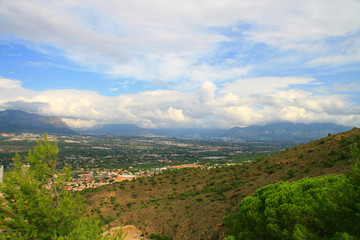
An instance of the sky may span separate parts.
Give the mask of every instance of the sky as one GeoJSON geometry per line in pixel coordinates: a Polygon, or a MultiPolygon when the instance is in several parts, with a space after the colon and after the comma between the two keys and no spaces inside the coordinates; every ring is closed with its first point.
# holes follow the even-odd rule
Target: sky
{"type": "Polygon", "coordinates": [[[70,127],[83,128],[112,123],[131,123],[148,128],[228,128],[282,122],[308,123],[319,122],[329,122],[360,128],[360,0],[250,0],[180,0],[89,0],[85,1],[67,0],[0,0],[0,110],[16,109],[48,116],[60,116],[70,127]]]}

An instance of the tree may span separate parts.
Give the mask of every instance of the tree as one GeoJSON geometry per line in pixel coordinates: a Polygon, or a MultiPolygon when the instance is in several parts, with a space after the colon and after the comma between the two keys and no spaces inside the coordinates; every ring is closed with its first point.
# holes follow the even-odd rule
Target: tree
{"type": "Polygon", "coordinates": [[[239,211],[229,215],[224,218],[224,222],[226,231],[229,235],[226,239],[230,240],[241,239],[310,239],[360,239],[360,152],[357,143],[352,145],[351,150],[355,163],[352,167],[352,171],[348,176],[342,175],[330,175],[313,178],[307,178],[294,182],[280,182],[263,187],[256,191],[252,196],[244,198],[239,204],[239,211]]]}
{"type": "Polygon", "coordinates": [[[14,163],[14,168],[5,175],[3,184],[0,187],[1,194],[0,203],[0,235],[5,239],[101,239],[100,235],[102,231],[100,223],[97,219],[86,216],[86,210],[84,205],[80,196],[67,191],[67,185],[71,178],[70,174],[71,168],[66,165],[60,172],[56,169],[58,149],[56,142],[49,142],[45,134],[43,141],[39,140],[37,144],[28,154],[25,159],[21,159],[17,153],[13,159],[14,163]]]}

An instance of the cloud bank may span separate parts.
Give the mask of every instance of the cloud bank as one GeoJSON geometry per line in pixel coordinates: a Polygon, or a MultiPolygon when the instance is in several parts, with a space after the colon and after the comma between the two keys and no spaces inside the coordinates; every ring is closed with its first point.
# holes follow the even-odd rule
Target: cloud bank
{"type": "Polygon", "coordinates": [[[103,96],[91,91],[67,90],[49,90],[40,92],[24,89],[18,81],[0,78],[0,94],[3,96],[0,103],[0,108],[5,109],[13,107],[27,111],[47,115],[56,115],[62,117],[71,127],[89,127],[97,124],[116,123],[134,123],[140,126],[150,128],[173,127],[205,127],[228,128],[236,126],[247,126],[255,124],[263,124],[271,122],[287,121],[304,123],[315,122],[332,122],[352,126],[360,126],[360,107],[353,106],[347,94],[327,95],[314,93],[295,88],[299,84],[313,84],[315,80],[310,78],[282,77],[284,78],[269,78],[239,79],[218,88],[212,82],[206,82],[194,93],[184,93],[171,90],[160,90],[144,92],[136,94],[125,94],[113,97],[103,96]],[[245,92],[250,83],[254,84],[259,83],[262,87],[257,91],[245,92]]]}

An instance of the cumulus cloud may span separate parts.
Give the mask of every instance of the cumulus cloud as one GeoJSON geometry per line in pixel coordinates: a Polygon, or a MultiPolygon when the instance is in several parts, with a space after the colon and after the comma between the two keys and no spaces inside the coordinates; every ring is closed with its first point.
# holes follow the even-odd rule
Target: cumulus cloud
{"type": "Polygon", "coordinates": [[[207,83],[202,84],[198,92],[200,102],[207,102],[213,100],[214,100],[215,94],[215,90],[216,92],[217,88],[215,84],[210,82],[205,82],[207,83]]]}
{"type": "Polygon", "coordinates": [[[69,126],[74,127],[72,128],[85,129],[90,128],[95,126],[99,124],[94,120],[88,120],[76,119],[66,118],[62,118],[63,121],[69,126]]]}
{"type": "Polygon", "coordinates": [[[41,109],[48,107],[49,105],[48,103],[40,102],[28,102],[19,100],[17,101],[8,101],[4,104],[4,108],[11,109],[13,109],[25,111],[30,113],[34,113],[41,112],[41,109]]]}
{"type": "MultiPolygon", "coordinates": [[[[5,109],[10,107],[45,115],[60,116],[72,127],[90,127],[97,124],[116,123],[133,123],[143,127],[155,128],[162,127],[206,127],[229,128],[236,126],[247,126],[255,124],[265,124],[271,122],[288,121],[308,123],[329,121],[352,126],[360,126],[360,108],[353,104],[349,96],[340,94],[324,95],[296,88],[297,84],[313,83],[314,79],[299,79],[290,76],[288,79],[282,78],[282,87],[279,83],[271,85],[273,79],[260,79],[262,84],[268,83],[266,88],[259,88],[258,92],[254,89],[248,94],[244,94],[244,91],[229,91],[230,85],[221,86],[210,82],[205,83],[194,92],[186,93],[173,90],[160,90],[150,91],[134,94],[124,94],[112,97],[104,96],[92,91],[69,90],[50,90],[38,92],[22,88],[20,81],[0,78],[0,92],[8,90],[5,86],[12,86],[12,95],[1,95],[0,109],[5,109]]],[[[250,82],[256,82],[260,80],[256,78],[245,81],[243,87],[248,87],[250,82]]],[[[241,88],[241,81],[235,81],[234,86],[241,88]]]]}
{"type": "Polygon", "coordinates": [[[25,100],[35,96],[35,92],[31,90],[26,89],[22,87],[21,81],[17,80],[8,79],[6,78],[0,77],[0,105],[2,109],[12,107],[13,104],[20,103],[24,102],[22,103],[28,102],[25,100]]]}
{"type": "Polygon", "coordinates": [[[9,89],[20,88],[21,86],[21,82],[17,80],[12,80],[0,77],[0,88],[3,89],[9,89]]]}

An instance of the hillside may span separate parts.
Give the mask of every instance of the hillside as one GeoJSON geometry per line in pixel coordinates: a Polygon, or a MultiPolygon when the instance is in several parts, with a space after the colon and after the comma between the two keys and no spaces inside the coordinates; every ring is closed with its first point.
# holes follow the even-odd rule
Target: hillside
{"type": "Polygon", "coordinates": [[[233,128],[224,133],[223,136],[232,139],[244,140],[249,141],[271,141],[302,142],[300,143],[306,142],[320,138],[325,137],[329,133],[335,134],[349,130],[351,128],[331,123],[317,123],[305,124],[285,122],[283,123],[275,123],[262,126],[236,127],[233,128]]]}
{"type": "Polygon", "coordinates": [[[268,158],[260,159],[253,163],[207,169],[191,168],[170,171],[151,177],[138,179],[134,181],[118,183],[82,192],[91,214],[101,216],[110,226],[129,225],[135,225],[146,235],[153,233],[170,236],[174,239],[221,239],[221,224],[224,216],[237,210],[237,203],[260,187],[282,180],[289,181],[294,181],[307,177],[312,177],[329,174],[342,174],[348,172],[352,161],[348,146],[355,141],[360,141],[360,129],[353,130],[324,138],[286,150],[268,158]]]}

